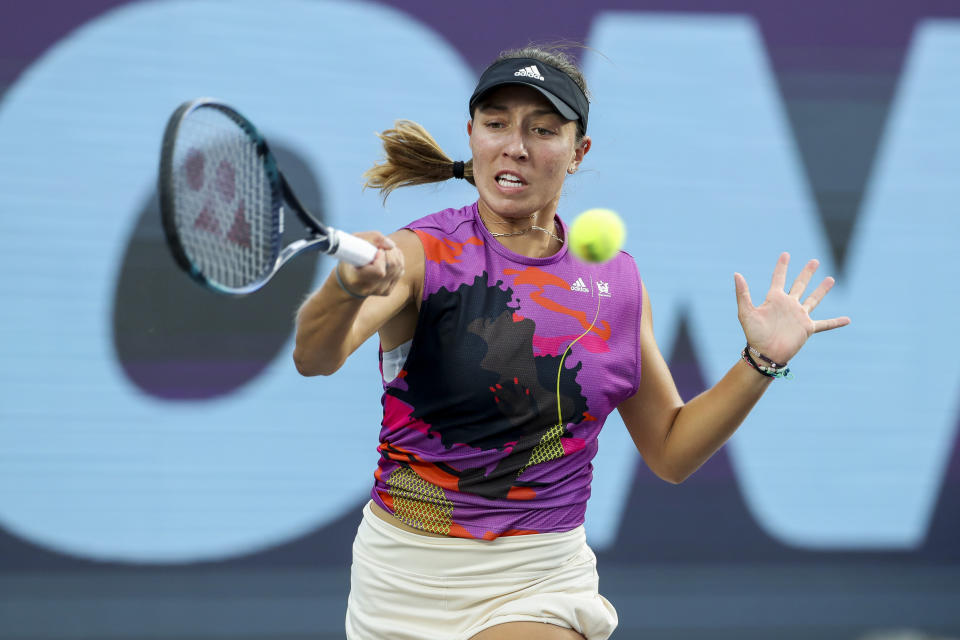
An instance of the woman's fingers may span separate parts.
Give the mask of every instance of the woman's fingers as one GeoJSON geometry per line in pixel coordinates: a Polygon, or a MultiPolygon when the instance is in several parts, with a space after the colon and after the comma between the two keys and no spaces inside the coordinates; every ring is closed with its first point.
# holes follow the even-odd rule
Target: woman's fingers
{"type": "Polygon", "coordinates": [[[749,288],[743,275],[738,272],[734,274],[735,280],[735,287],[739,312],[741,315],[747,311],[753,308],[753,306],[749,291],[749,288]]]}
{"type": "Polygon", "coordinates": [[[404,257],[402,252],[395,246],[386,252],[386,276],[393,284],[403,276],[405,270],[404,257]]]}
{"type": "Polygon", "coordinates": [[[794,282],[788,294],[795,299],[799,300],[806,288],[819,265],[819,261],[815,259],[811,259],[797,277],[794,282]]]}
{"type": "Polygon", "coordinates": [[[386,267],[387,261],[385,249],[378,249],[373,261],[361,267],[355,268],[361,277],[382,279],[386,274],[386,267]]]}
{"type": "Polygon", "coordinates": [[[817,333],[841,327],[850,324],[850,320],[848,316],[841,317],[823,320],[818,320],[814,322],[814,333],[817,333]]]}
{"type": "Polygon", "coordinates": [[[850,318],[846,316],[814,321],[809,316],[833,286],[836,281],[831,277],[826,277],[812,293],[801,303],[800,299],[806,290],[819,266],[819,261],[815,259],[808,261],[793,283],[789,291],[784,295],[784,288],[790,256],[785,252],[780,255],[771,280],[771,288],[762,306],[758,309],[759,313],[746,315],[750,310],[754,310],[745,279],[739,273],[735,274],[739,316],[743,325],[745,317],[751,319],[753,328],[762,327],[763,323],[770,324],[769,319],[778,314],[783,317],[799,318],[808,333],[812,322],[813,333],[834,329],[850,324],[850,318]],[[806,318],[795,315],[797,303],[805,312],[806,318]],[[793,298],[796,302],[789,301],[788,297],[793,298]],[[762,313],[765,307],[768,313],[762,313]],[[756,322],[759,317],[760,325],[756,322]]]}
{"type": "Polygon", "coordinates": [[[826,277],[821,283],[806,299],[802,304],[803,307],[809,315],[816,307],[833,286],[835,282],[834,278],[830,277],[826,277]]]}
{"type": "Polygon", "coordinates": [[[366,285],[370,295],[388,295],[395,285],[400,279],[404,273],[403,254],[394,246],[394,248],[380,250],[373,263],[362,269],[373,268],[372,276],[366,285]]]}
{"type": "Polygon", "coordinates": [[[351,288],[364,295],[388,295],[404,273],[404,263],[403,254],[392,239],[377,231],[356,232],[355,235],[373,244],[378,250],[373,260],[368,264],[361,267],[353,267],[344,262],[342,276],[351,288]]]}
{"type": "Polygon", "coordinates": [[[377,232],[370,232],[372,233],[376,233],[376,237],[372,243],[377,247],[381,249],[387,250],[392,249],[396,249],[396,244],[392,239],[377,232]]]}
{"type": "Polygon", "coordinates": [[[771,282],[771,290],[781,292],[784,290],[787,271],[790,259],[789,253],[784,252],[780,255],[774,270],[771,282]]]}

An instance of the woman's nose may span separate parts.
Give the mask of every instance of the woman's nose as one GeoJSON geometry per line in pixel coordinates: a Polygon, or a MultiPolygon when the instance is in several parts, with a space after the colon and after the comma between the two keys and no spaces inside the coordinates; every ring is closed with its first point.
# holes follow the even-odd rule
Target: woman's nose
{"type": "Polygon", "coordinates": [[[528,155],[523,135],[519,129],[515,129],[510,135],[509,139],[505,142],[504,155],[515,159],[526,159],[528,155]]]}

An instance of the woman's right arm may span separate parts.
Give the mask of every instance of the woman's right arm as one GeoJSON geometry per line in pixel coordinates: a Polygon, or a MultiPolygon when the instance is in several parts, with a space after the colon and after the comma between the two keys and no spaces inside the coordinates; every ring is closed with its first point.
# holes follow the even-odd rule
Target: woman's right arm
{"type": "Polygon", "coordinates": [[[310,295],[298,311],[296,321],[296,341],[293,357],[298,371],[304,376],[330,375],[340,368],[348,356],[377,331],[383,330],[389,334],[403,333],[411,317],[416,319],[416,306],[423,277],[424,254],[419,240],[413,232],[401,229],[387,237],[377,232],[362,232],[355,235],[369,241],[380,249],[372,263],[358,269],[343,262],[337,265],[344,284],[351,292],[367,296],[361,299],[350,295],[337,283],[335,271],[331,273],[321,287],[310,295]]]}

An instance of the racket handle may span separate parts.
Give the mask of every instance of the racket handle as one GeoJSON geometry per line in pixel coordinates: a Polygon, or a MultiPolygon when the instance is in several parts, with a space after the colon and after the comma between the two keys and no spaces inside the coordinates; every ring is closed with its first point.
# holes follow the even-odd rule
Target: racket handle
{"type": "Polygon", "coordinates": [[[328,227],[329,234],[332,240],[331,244],[332,250],[329,254],[337,259],[358,267],[366,265],[373,261],[378,249],[369,242],[351,234],[328,227]]]}

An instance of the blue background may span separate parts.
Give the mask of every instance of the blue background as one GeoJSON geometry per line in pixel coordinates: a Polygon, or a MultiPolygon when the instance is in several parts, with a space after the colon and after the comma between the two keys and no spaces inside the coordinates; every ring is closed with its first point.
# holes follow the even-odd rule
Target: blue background
{"type": "Polygon", "coordinates": [[[0,637],[339,637],[348,582],[349,547],[375,468],[380,405],[375,342],[368,342],[333,378],[301,379],[291,364],[293,312],[333,265],[316,255],[296,260],[266,289],[241,301],[212,296],[192,284],[169,260],[158,221],[155,181],[160,140],[167,116],[182,100],[211,94],[240,109],[266,133],[295,189],[308,206],[337,228],[391,230],[428,212],[473,201],[476,192],[462,183],[401,190],[382,208],[376,193],[363,191],[360,175],[381,154],[375,133],[401,117],[421,121],[451,156],[467,159],[466,102],[480,70],[503,48],[567,37],[588,45],[576,51],[591,86],[593,148],[580,174],[568,180],[559,211],[566,219],[594,205],[615,208],[628,224],[627,248],[636,258],[653,302],[657,337],[686,399],[706,388],[735,362],[742,342],[733,292],[733,271],[744,272],[758,301],[780,250],[789,250],[797,263],[816,256],[839,283],[815,315],[851,315],[851,327],[814,337],[792,364],[797,379],[775,385],[727,446],[682,486],[666,485],[645,468],[616,415],[601,436],[586,530],[600,561],[601,589],[621,611],[620,638],[854,637],[876,628],[907,627],[960,635],[960,449],[958,439],[960,265],[953,254],[960,232],[960,6],[945,2],[723,2],[485,3],[474,7],[428,2],[158,2],[7,2],[0,12],[0,377],[0,637]]]}

